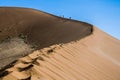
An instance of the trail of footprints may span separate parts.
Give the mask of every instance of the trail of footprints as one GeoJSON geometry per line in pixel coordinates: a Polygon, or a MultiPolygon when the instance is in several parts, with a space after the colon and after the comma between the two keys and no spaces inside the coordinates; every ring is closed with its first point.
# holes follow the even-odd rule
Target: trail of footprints
{"type": "Polygon", "coordinates": [[[52,56],[51,52],[52,53],[56,50],[54,49],[59,49],[61,45],[55,45],[48,48],[45,48],[39,51],[35,51],[31,54],[29,54],[29,55],[19,59],[19,60],[14,63],[15,65],[14,66],[7,69],[3,71],[0,75],[0,80],[7,80],[11,78],[14,80],[31,80],[32,74],[31,76],[31,71],[30,71],[33,66],[34,68],[34,65],[38,65],[39,66],[40,65],[39,61],[45,61],[43,57],[42,56],[49,58],[50,58],[50,53],[52,56]]]}

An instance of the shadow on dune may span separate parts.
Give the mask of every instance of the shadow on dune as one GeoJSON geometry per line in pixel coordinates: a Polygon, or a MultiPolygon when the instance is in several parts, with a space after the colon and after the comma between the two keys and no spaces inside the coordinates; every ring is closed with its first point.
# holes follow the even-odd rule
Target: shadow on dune
{"type": "Polygon", "coordinates": [[[4,7],[1,7],[0,10],[0,40],[4,40],[6,38],[11,37],[15,37],[21,35],[21,34],[26,36],[27,37],[26,42],[32,45],[36,45],[38,50],[39,49],[46,47],[47,47],[54,44],[65,43],[72,41],[74,41],[82,38],[92,33],[92,25],[87,23],[74,20],[60,17],[55,16],[51,14],[50,14],[40,11],[32,9],[24,8],[5,7],[4,7]]]}

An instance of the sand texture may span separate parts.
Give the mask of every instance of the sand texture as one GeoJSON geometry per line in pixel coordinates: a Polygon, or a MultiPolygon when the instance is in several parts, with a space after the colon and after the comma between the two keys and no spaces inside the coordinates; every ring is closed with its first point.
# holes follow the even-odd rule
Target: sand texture
{"type": "Polygon", "coordinates": [[[4,74],[7,73],[5,76],[0,79],[3,80],[10,80],[8,79],[15,80],[120,80],[120,56],[120,41],[112,37],[101,31],[95,27],[94,28],[94,33],[89,36],[78,41],[65,44],[61,45],[54,45],[50,47],[41,49],[41,50],[33,52],[33,53],[28,55],[28,56],[21,58],[16,62],[14,66],[5,70],[4,74]]]}

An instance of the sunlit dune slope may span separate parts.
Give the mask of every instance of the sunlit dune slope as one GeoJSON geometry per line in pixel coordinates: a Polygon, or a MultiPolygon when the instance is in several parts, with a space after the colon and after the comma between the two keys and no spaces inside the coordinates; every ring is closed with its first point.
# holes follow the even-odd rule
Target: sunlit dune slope
{"type": "Polygon", "coordinates": [[[1,80],[45,80],[120,80],[120,41],[112,37],[95,27],[94,28],[93,34],[89,35],[89,36],[77,41],[74,41],[70,43],[60,45],[54,45],[34,52],[25,57],[21,58],[15,63],[14,62],[14,66],[5,70],[2,75],[1,80]]]}

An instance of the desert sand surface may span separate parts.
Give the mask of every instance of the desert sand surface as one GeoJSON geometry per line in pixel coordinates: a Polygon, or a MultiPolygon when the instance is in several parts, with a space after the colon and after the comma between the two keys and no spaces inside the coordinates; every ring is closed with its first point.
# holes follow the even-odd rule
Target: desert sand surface
{"type": "MultiPolygon", "coordinates": [[[[120,80],[120,40],[117,39],[111,36],[94,26],[89,26],[91,25],[87,24],[80,22],[81,23],[74,21],[70,20],[71,22],[69,23],[73,24],[73,28],[70,27],[69,29],[75,31],[80,31],[80,34],[75,33],[76,34],[72,34],[68,33],[69,37],[69,39],[73,37],[74,39],[67,42],[61,42],[49,45],[44,45],[48,47],[43,47],[38,49],[24,57],[20,58],[19,58],[13,63],[12,63],[10,67],[3,70],[0,74],[0,80],[120,80]],[[78,24],[83,25],[78,27],[84,27],[79,29],[75,27],[74,29],[74,23],[78,24]],[[76,35],[80,37],[75,38],[76,35]],[[93,29],[91,29],[87,27],[91,27],[93,29]],[[92,33],[89,32],[92,30],[92,33]],[[82,34],[84,34],[84,38],[82,34]]],[[[64,40],[62,39],[66,40],[67,36],[66,35],[65,37],[60,39],[64,40]]],[[[67,33],[67,28],[65,29],[66,33],[67,33]]],[[[49,42],[49,40],[51,39],[47,38],[49,42]]],[[[39,46],[39,42],[38,40],[38,44],[39,46]]],[[[58,37],[56,40],[59,39],[58,37]]],[[[37,31],[36,35],[38,33],[37,31]]]]}
{"type": "Polygon", "coordinates": [[[18,60],[14,65],[14,66],[9,68],[4,71],[4,74],[1,80],[10,80],[8,79],[15,80],[120,80],[120,56],[120,41],[112,37],[98,29],[99,28],[94,27],[94,31],[91,35],[80,40],[71,42],[66,44],[59,45],[55,45],[35,51],[27,56],[19,59],[18,60]]]}
{"type": "Polygon", "coordinates": [[[11,43],[11,38],[12,38],[21,37],[19,36],[25,37],[25,42],[30,45],[35,46],[35,49],[41,49],[45,47],[48,47],[55,44],[66,43],[80,39],[92,33],[92,25],[87,23],[74,20],[66,18],[59,17],[48,13],[32,9],[28,8],[7,7],[6,7],[0,7],[0,42],[2,42],[2,44],[0,44],[0,68],[2,68],[9,63],[10,63],[19,58],[25,56],[23,55],[28,54],[32,51],[31,50],[24,42],[19,39],[15,40],[13,39],[11,43]],[[21,46],[21,50],[20,48],[21,46]]]}

